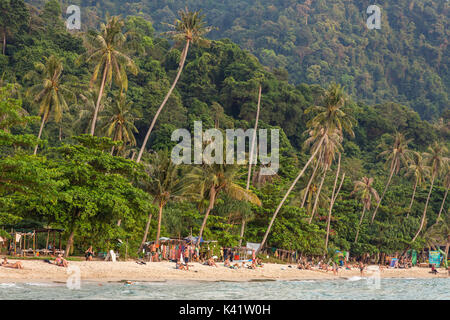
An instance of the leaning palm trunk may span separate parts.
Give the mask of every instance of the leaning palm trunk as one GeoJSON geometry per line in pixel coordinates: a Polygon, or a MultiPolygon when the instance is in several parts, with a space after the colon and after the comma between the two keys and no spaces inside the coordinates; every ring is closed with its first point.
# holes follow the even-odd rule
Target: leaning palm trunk
{"type": "Polygon", "coordinates": [[[440,218],[442,213],[446,200],[448,193],[449,188],[447,186],[441,206],[437,219],[438,221],[440,218]]]}
{"type": "Polygon", "coordinates": [[[319,161],[317,161],[317,163],[314,169],[310,179],[306,187],[304,196],[302,201],[301,208],[303,208],[305,204],[309,190],[310,187],[314,178],[315,178],[316,173],[319,166],[319,161]]]}
{"type": "Polygon", "coordinates": [[[302,170],[293,182],[275,211],[267,230],[259,247],[256,253],[259,253],[260,251],[263,247],[266,241],[276,217],[284,203],[295,186],[300,178],[301,178],[306,170],[317,154],[318,153],[325,138],[326,137],[322,137],[318,145],[308,161],[305,165],[302,170]]]}
{"type": "Polygon", "coordinates": [[[158,117],[172,93],[181,75],[184,66],[188,51],[190,42],[189,38],[186,42],[186,44],[181,57],[179,69],[175,79],[171,87],[165,97],[162,103],[156,113],[153,119],[149,129],[146,135],[143,143],[138,155],[137,162],[138,163],[140,162],[147,143],[150,135],[152,131],[158,117]]]}
{"type": "Polygon", "coordinates": [[[357,243],[360,230],[360,228],[364,218],[366,207],[365,203],[364,205],[363,203],[363,210],[360,220],[357,230],[357,231],[354,243],[357,243]]]}
{"type": "Polygon", "coordinates": [[[147,240],[148,233],[152,218],[152,212],[150,212],[147,222],[144,234],[141,244],[139,248],[139,253],[141,252],[147,240]]]}
{"type": "Polygon", "coordinates": [[[326,166],[323,174],[315,200],[311,216],[308,223],[311,224],[315,214],[315,212],[317,209],[318,204],[320,195],[324,182],[328,170],[328,166],[326,166]]]}
{"type": "Polygon", "coordinates": [[[156,239],[155,244],[159,244],[160,232],[161,227],[162,215],[164,203],[162,201],[159,205],[159,209],[158,224],[156,239]]]}
{"type": "Polygon", "coordinates": [[[417,238],[422,230],[425,222],[427,211],[428,206],[432,191],[434,183],[435,177],[436,177],[436,173],[434,173],[432,177],[431,185],[430,188],[426,202],[419,229],[416,234],[412,240],[413,243],[417,238]]]}
{"type": "Polygon", "coordinates": [[[329,210],[327,224],[327,231],[325,245],[325,249],[327,252],[328,246],[329,237],[331,220],[331,215],[334,204],[335,199],[337,196],[338,195],[335,196],[337,184],[339,178],[341,163],[341,154],[339,154],[338,165],[338,166],[334,183],[329,210]]]}
{"type": "Polygon", "coordinates": [[[199,245],[202,238],[203,232],[206,225],[207,220],[210,213],[214,206],[215,199],[216,195],[216,190],[214,186],[212,186],[210,190],[210,198],[209,205],[205,214],[200,231],[199,232],[199,236],[197,242],[197,247],[199,245]]]}
{"type": "Polygon", "coordinates": [[[411,200],[409,207],[409,210],[407,214],[407,216],[408,218],[410,213],[415,197],[416,190],[418,183],[418,178],[416,178],[416,182],[415,183],[413,192],[411,200]]]}
{"type": "Polygon", "coordinates": [[[385,187],[382,195],[380,199],[377,204],[377,206],[372,216],[371,223],[373,223],[379,207],[383,199],[390,184],[392,177],[394,173],[394,166],[391,170],[389,178],[385,187]]]}
{"type": "Polygon", "coordinates": [[[91,126],[90,135],[93,136],[95,131],[95,128],[101,101],[105,85],[106,81],[107,71],[108,68],[106,64],[105,66],[103,76],[99,93],[95,109],[91,126]]]}
{"type": "MultiPolygon", "coordinates": [[[[42,119],[38,135],[38,141],[41,137],[44,126],[45,122],[45,113],[42,117],[42,119]]],[[[38,154],[37,153],[38,148],[38,144],[36,144],[34,151],[34,155],[38,154]]]]}
{"type": "MultiPolygon", "coordinates": [[[[262,87],[260,85],[259,90],[259,92],[257,110],[255,125],[254,132],[252,139],[252,144],[250,149],[249,162],[248,174],[247,181],[246,190],[249,190],[250,185],[251,173],[251,172],[254,150],[256,139],[258,125],[260,109],[261,95],[262,91],[262,87]]],[[[245,229],[245,217],[242,218],[241,235],[240,233],[239,247],[241,247],[245,229]]]]}

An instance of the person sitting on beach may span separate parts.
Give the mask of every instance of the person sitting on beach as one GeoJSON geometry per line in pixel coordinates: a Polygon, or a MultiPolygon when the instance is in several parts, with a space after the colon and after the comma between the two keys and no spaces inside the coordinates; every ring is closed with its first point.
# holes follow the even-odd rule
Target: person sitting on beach
{"type": "Polygon", "coordinates": [[[91,245],[85,252],[85,255],[86,261],[92,261],[93,259],[93,250],[91,245]]]}
{"type": "Polygon", "coordinates": [[[217,267],[217,266],[213,258],[211,258],[213,257],[209,258],[207,262],[209,266],[213,266],[217,267]]]}
{"type": "Polygon", "coordinates": [[[22,263],[20,261],[16,262],[13,264],[8,262],[7,258],[5,257],[2,263],[1,262],[1,266],[9,268],[22,269],[23,269],[22,263]]]}
{"type": "Polygon", "coordinates": [[[224,263],[224,267],[231,267],[231,264],[229,259],[227,258],[226,258],[224,263]]]}
{"type": "Polygon", "coordinates": [[[61,254],[58,254],[58,256],[55,260],[55,264],[58,266],[64,267],[68,267],[68,263],[67,260],[63,258],[61,254]]]}
{"type": "Polygon", "coordinates": [[[428,273],[437,274],[438,272],[436,268],[435,269],[435,264],[432,264],[431,271],[428,273]]]}
{"type": "Polygon", "coordinates": [[[248,266],[249,269],[256,269],[257,265],[256,267],[256,261],[254,260],[253,259],[251,265],[248,266]]]}
{"type": "Polygon", "coordinates": [[[178,260],[176,263],[176,269],[181,270],[187,270],[185,265],[180,262],[182,261],[178,260]]]}
{"type": "Polygon", "coordinates": [[[260,267],[261,267],[265,266],[262,264],[262,260],[260,258],[256,258],[256,265],[260,267]]]}

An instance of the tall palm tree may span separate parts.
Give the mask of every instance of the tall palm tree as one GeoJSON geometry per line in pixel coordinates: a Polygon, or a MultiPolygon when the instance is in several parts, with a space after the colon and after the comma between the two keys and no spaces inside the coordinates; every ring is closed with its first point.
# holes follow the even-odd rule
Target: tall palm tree
{"type": "MultiPolygon", "coordinates": [[[[248,191],[250,187],[251,173],[252,173],[251,169],[255,150],[255,145],[258,125],[260,110],[262,88],[260,84],[259,89],[256,118],[254,130],[254,134],[252,138],[252,141],[250,149],[249,159],[249,163],[246,190],[248,191]]],[[[246,215],[243,215],[242,220],[240,237],[239,242],[239,247],[241,247],[243,238],[244,236],[246,219],[246,215]]]]}
{"type": "Polygon", "coordinates": [[[142,156],[151,133],[158,117],[172,93],[182,73],[188,52],[190,44],[207,44],[210,42],[202,37],[213,28],[205,26],[204,17],[201,13],[201,11],[190,11],[186,8],[185,10],[179,10],[180,19],[176,20],[174,25],[168,25],[174,30],[166,33],[167,34],[178,43],[185,42],[184,48],[181,55],[178,72],[172,84],[163,101],[157,111],[148,130],[137,158],[137,164],[141,161],[142,156]]]}
{"type": "MultiPolygon", "coordinates": [[[[36,79],[40,82],[27,90],[27,96],[34,95],[33,101],[39,104],[39,114],[41,117],[41,124],[37,138],[40,140],[45,123],[48,121],[50,115],[53,115],[56,123],[60,122],[64,111],[68,110],[68,106],[66,100],[67,96],[75,97],[71,90],[60,82],[63,69],[62,59],[52,55],[45,59],[45,64],[41,63],[35,63],[35,70],[31,71],[25,75],[25,79],[36,79]]],[[[38,145],[36,145],[34,151],[34,155],[37,155],[38,145]]]]}
{"type": "Polygon", "coordinates": [[[444,182],[445,192],[441,206],[437,219],[439,219],[440,218],[443,211],[446,200],[447,199],[448,191],[450,187],[450,172],[447,167],[447,171],[444,178],[444,182]]]}
{"type": "Polygon", "coordinates": [[[88,49],[87,54],[80,57],[80,61],[85,59],[88,63],[92,61],[96,63],[91,80],[91,86],[98,80],[98,76],[101,71],[102,74],[99,92],[93,116],[90,132],[91,135],[94,135],[99,109],[104,92],[105,86],[113,82],[123,91],[127,91],[128,86],[127,69],[135,75],[137,72],[137,68],[133,60],[125,54],[126,35],[121,32],[124,25],[124,20],[117,16],[114,16],[108,19],[107,23],[101,25],[101,32],[94,37],[86,37],[88,49]]]}
{"type": "Polygon", "coordinates": [[[315,177],[316,177],[316,173],[319,167],[320,163],[320,162],[316,160],[316,165],[315,165],[312,173],[307,185],[304,190],[306,191],[303,194],[303,199],[301,204],[301,208],[303,208],[307,199],[308,195],[309,196],[311,188],[311,186],[315,177]]]}
{"type": "Polygon", "coordinates": [[[415,197],[417,187],[423,184],[425,180],[429,173],[429,168],[425,164],[423,158],[421,154],[417,152],[413,152],[408,169],[405,176],[409,176],[413,175],[415,178],[415,182],[412,196],[407,216],[409,216],[415,197]]]}
{"type": "MultiPolygon", "coordinates": [[[[314,217],[315,213],[318,208],[318,202],[322,189],[328,169],[330,168],[333,161],[337,152],[340,154],[342,147],[341,145],[342,137],[338,132],[334,132],[334,133],[330,135],[326,134],[324,135],[326,138],[321,146],[322,151],[319,155],[318,160],[321,165],[323,169],[323,173],[316,196],[316,197],[309,221],[309,224],[311,224],[314,217]]],[[[304,142],[307,144],[318,138],[314,136],[304,142]]]]}
{"type": "Polygon", "coordinates": [[[432,176],[431,177],[431,183],[430,188],[425,205],[424,211],[422,217],[420,226],[412,241],[413,243],[417,238],[424,227],[428,206],[434,184],[436,177],[448,166],[448,162],[449,158],[447,157],[448,149],[443,145],[435,141],[432,146],[428,148],[429,152],[423,154],[430,168],[432,176]]]}
{"type": "MultiPolygon", "coordinates": [[[[397,132],[395,136],[394,142],[392,146],[387,147],[387,150],[383,151],[380,156],[386,156],[386,167],[390,166],[389,167],[389,177],[383,192],[379,200],[372,216],[371,223],[373,223],[378,210],[381,203],[391,182],[391,180],[394,174],[398,174],[402,166],[406,167],[408,166],[411,152],[408,148],[408,145],[411,141],[411,139],[407,140],[402,133],[397,132]]],[[[386,147],[385,144],[381,146],[386,147]]]]}
{"type": "MultiPolygon", "coordinates": [[[[146,191],[153,196],[155,205],[156,203],[159,209],[158,224],[156,238],[157,245],[159,242],[163,209],[169,201],[178,201],[183,199],[188,194],[190,186],[188,180],[180,178],[182,176],[181,167],[175,164],[171,161],[169,153],[165,150],[163,150],[151,155],[149,163],[145,168],[149,178],[145,187],[146,191]]],[[[151,215],[150,213],[141,245],[141,249],[146,241],[151,220],[151,215]]]]}
{"type": "Polygon", "coordinates": [[[363,205],[363,209],[354,242],[357,243],[360,229],[361,225],[363,221],[366,210],[370,210],[372,202],[372,197],[378,202],[380,198],[377,191],[373,186],[374,179],[372,178],[363,177],[360,181],[355,181],[354,184],[355,184],[353,192],[351,194],[359,193],[359,197],[363,205]]]}
{"type": "Polygon", "coordinates": [[[238,167],[234,165],[214,164],[204,164],[200,167],[196,167],[188,174],[188,178],[194,181],[195,188],[199,190],[200,198],[209,197],[209,202],[199,233],[198,244],[200,243],[207,220],[211,211],[214,207],[216,201],[220,193],[223,192],[227,194],[234,199],[239,200],[246,201],[256,205],[261,206],[261,200],[251,191],[245,189],[235,183],[236,178],[237,180],[238,167]]]}
{"type": "Polygon", "coordinates": [[[337,191],[337,185],[341,168],[341,153],[339,153],[338,160],[338,167],[336,171],[336,174],[330,203],[327,222],[327,230],[325,244],[325,249],[327,252],[330,230],[331,220],[332,210],[336,199],[341,187],[345,177],[345,172],[342,178],[341,183],[337,191]]]}
{"type": "Polygon", "coordinates": [[[329,163],[328,158],[334,159],[334,152],[329,152],[336,149],[338,140],[337,136],[342,137],[344,131],[348,132],[352,137],[354,134],[352,128],[354,120],[345,109],[347,99],[343,89],[340,85],[332,84],[326,92],[323,99],[323,106],[316,106],[308,108],[304,113],[317,112],[316,116],[307,123],[311,140],[306,143],[311,146],[311,156],[302,169],[287,191],[274,213],[261,243],[258,249],[258,253],[263,248],[274,221],[280,210],[297,183],[311,163],[319,153],[323,163],[329,163]],[[325,142],[327,152],[322,155],[322,146],[325,142]]]}
{"type": "MultiPolygon", "coordinates": [[[[88,134],[92,125],[93,120],[96,107],[96,103],[99,91],[99,88],[92,88],[84,92],[79,94],[79,99],[77,104],[75,105],[76,119],[74,122],[74,126],[76,126],[79,132],[88,134]]],[[[106,108],[107,110],[112,102],[110,98],[102,99],[98,112],[102,112],[106,108]]]]}
{"type": "MultiPolygon", "coordinates": [[[[115,141],[122,141],[123,143],[122,147],[119,148],[118,152],[122,151],[126,144],[130,144],[131,146],[135,146],[136,142],[134,134],[138,132],[137,128],[135,127],[134,122],[137,118],[135,116],[132,111],[132,102],[127,103],[125,95],[121,94],[116,100],[110,108],[105,110],[105,114],[103,117],[105,118],[106,122],[103,128],[106,134],[106,136],[110,137],[115,141]]],[[[111,153],[114,154],[114,147],[113,145],[111,153]]]]}

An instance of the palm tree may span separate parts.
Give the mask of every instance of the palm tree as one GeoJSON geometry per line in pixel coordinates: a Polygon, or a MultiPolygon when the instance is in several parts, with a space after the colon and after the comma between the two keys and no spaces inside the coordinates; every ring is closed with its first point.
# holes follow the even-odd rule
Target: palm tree
{"type": "Polygon", "coordinates": [[[447,171],[444,178],[444,186],[446,191],[445,192],[441,206],[437,219],[438,220],[441,216],[447,198],[449,187],[450,189],[450,172],[447,167],[447,171]]]}
{"type": "Polygon", "coordinates": [[[357,243],[360,229],[361,225],[363,221],[366,210],[370,210],[372,202],[372,196],[378,202],[380,198],[377,191],[373,187],[374,178],[363,177],[360,181],[355,181],[354,184],[355,184],[353,192],[350,194],[360,193],[359,197],[363,205],[363,209],[354,242],[357,243]]]}
{"type": "Polygon", "coordinates": [[[99,73],[102,72],[102,76],[99,91],[91,125],[90,134],[94,135],[99,109],[105,86],[112,83],[113,79],[117,86],[121,87],[121,91],[127,91],[128,85],[126,70],[129,69],[133,74],[137,74],[137,68],[132,59],[124,53],[125,49],[126,36],[121,32],[125,22],[119,17],[115,16],[108,19],[107,24],[101,24],[101,33],[94,37],[86,37],[88,49],[87,56],[83,55],[79,59],[85,59],[86,62],[94,61],[96,63],[91,80],[91,86],[97,81],[99,73]]]}
{"type": "MultiPolygon", "coordinates": [[[[163,150],[152,155],[146,169],[149,178],[145,187],[146,191],[153,196],[155,205],[156,203],[159,210],[158,221],[158,225],[156,237],[156,244],[159,243],[161,224],[163,211],[164,206],[170,201],[178,201],[183,199],[187,195],[190,186],[187,179],[181,179],[181,167],[175,164],[171,161],[169,153],[165,150],[163,150]]],[[[146,241],[151,220],[152,215],[150,213],[147,223],[140,250],[141,250],[146,241]]]]}
{"type": "Polygon", "coordinates": [[[341,153],[339,153],[338,160],[338,167],[336,171],[336,173],[333,190],[332,193],[331,200],[329,208],[327,223],[327,229],[325,245],[325,249],[327,252],[328,247],[328,243],[330,231],[331,219],[332,210],[334,206],[335,200],[336,200],[342,186],[345,177],[345,173],[344,173],[340,184],[337,190],[336,190],[340,172],[341,166],[341,153]]]}
{"type": "Polygon", "coordinates": [[[313,181],[316,176],[316,173],[319,167],[320,163],[320,162],[316,160],[316,164],[314,168],[310,178],[307,185],[304,190],[306,191],[303,194],[303,199],[301,204],[301,208],[305,207],[304,206],[311,189],[311,185],[313,181]]]}
{"type": "Polygon", "coordinates": [[[205,26],[204,17],[201,13],[201,11],[190,11],[186,8],[183,12],[183,10],[179,10],[180,19],[176,20],[174,25],[168,25],[174,30],[166,33],[178,43],[185,42],[185,45],[181,55],[178,72],[169,90],[157,111],[148,130],[137,158],[137,164],[141,161],[142,156],[151,133],[158,117],[172,93],[182,73],[188,52],[190,44],[206,44],[210,43],[202,37],[213,28],[205,26]]]}
{"type": "MultiPolygon", "coordinates": [[[[380,156],[386,156],[386,167],[389,163],[390,170],[390,174],[383,192],[379,200],[372,216],[371,223],[373,223],[379,207],[391,182],[391,180],[394,174],[398,174],[402,166],[408,167],[411,151],[407,148],[412,139],[406,140],[404,134],[397,132],[395,136],[394,144],[381,153],[380,156]]],[[[386,145],[381,145],[384,147],[386,145]]]]}
{"type": "Polygon", "coordinates": [[[334,159],[334,152],[330,152],[337,149],[339,140],[338,136],[342,137],[344,130],[354,137],[352,127],[354,119],[346,113],[345,106],[347,100],[343,89],[340,85],[332,84],[327,91],[324,96],[323,102],[324,106],[316,106],[308,108],[304,113],[317,112],[317,115],[307,123],[309,130],[310,137],[306,143],[311,146],[311,156],[289,188],[275,211],[260,245],[258,249],[258,253],[263,248],[274,221],[277,215],[293,189],[308,167],[317,155],[320,154],[321,162],[327,164],[330,158],[334,159]],[[322,149],[324,142],[326,147],[322,149]],[[327,150],[327,152],[322,151],[327,150]]]}
{"type": "Polygon", "coordinates": [[[420,226],[417,232],[411,241],[414,242],[417,238],[424,227],[428,206],[434,184],[436,178],[442,170],[446,168],[448,164],[448,159],[445,155],[447,154],[448,150],[445,146],[435,142],[432,146],[428,148],[429,152],[423,154],[426,160],[430,167],[432,176],[431,179],[431,183],[424,210],[422,217],[420,226]]]}
{"type": "MultiPolygon", "coordinates": [[[[49,116],[53,114],[56,123],[60,122],[62,117],[63,111],[68,110],[66,99],[66,95],[70,95],[75,99],[74,95],[69,88],[62,84],[61,83],[61,75],[63,71],[63,67],[62,60],[53,55],[45,59],[45,64],[41,63],[35,63],[35,70],[31,71],[25,75],[25,79],[38,79],[40,83],[33,86],[27,91],[27,95],[34,95],[33,101],[39,104],[39,114],[41,117],[41,124],[37,138],[40,140],[45,123],[48,121],[49,116]]],[[[34,155],[37,155],[38,145],[36,145],[34,151],[34,155]]]]}
{"type": "MultiPolygon", "coordinates": [[[[77,117],[73,125],[76,126],[79,132],[88,134],[92,125],[95,111],[96,107],[96,103],[99,91],[98,88],[92,88],[84,92],[79,94],[79,104],[75,105],[77,117]]],[[[109,108],[111,103],[111,99],[107,98],[102,100],[98,111],[100,114],[105,108],[109,108]]]]}
{"type": "MultiPolygon", "coordinates": [[[[340,153],[342,147],[341,145],[342,137],[339,133],[335,132],[331,135],[325,134],[325,139],[321,146],[321,152],[319,155],[318,160],[321,165],[323,169],[323,174],[319,186],[311,215],[309,220],[309,224],[311,224],[316,211],[318,207],[318,202],[322,189],[328,169],[330,168],[332,163],[334,160],[336,152],[340,153]]],[[[306,140],[305,145],[318,138],[313,135],[310,139],[306,140]]]]}
{"type": "Polygon", "coordinates": [[[446,215],[446,217],[442,219],[443,218],[438,219],[435,224],[428,228],[424,234],[424,238],[429,246],[439,247],[439,245],[445,243],[446,245],[444,261],[446,261],[449,253],[450,243],[450,215],[446,215]]]}
{"type": "MultiPolygon", "coordinates": [[[[259,89],[258,100],[256,118],[255,123],[254,134],[252,138],[252,143],[251,143],[249,159],[249,164],[246,189],[248,191],[250,187],[251,173],[252,164],[255,150],[255,145],[258,125],[260,110],[262,88],[260,84],[259,89]]],[[[242,220],[241,230],[239,243],[239,247],[241,247],[243,238],[244,236],[245,229],[246,217],[247,216],[243,215],[242,220]]]]}
{"type": "Polygon", "coordinates": [[[249,202],[256,205],[261,206],[261,200],[251,191],[245,189],[235,183],[238,167],[234,165],[214,164],[204,164],[200,167],[196,167],[188,174],[188,178],[194,181],[195,188],[198,190],[201,198],[209,197],[209,204],[207,209],[199,232],[199,236],[197,244],[199,244],[202,238],[203,232],[209,215],[214,206],[218,196],[222,191],[234,199],[249,202]]]}
{"type": "Polygon", "coordinates": [[[414,175],[415,181],[413,192],[407,216],[408,217],[412,207],[415,197],[417,186],[422,185],[429,173],[429,169],[425,164],[423,160],[423,156],[417,152],[413,152],[412,155],[410,164],[407,171],[406,176],[414,175]]]}
{"type": "MultiPolygon", "coordinates": [[[[110,109],[106,109],[104,117],[106,121],[103,129],[106,133],[106,136],[111,137],[115,141],[122,141],[123,143],[122,147],[118,151],[124,150],[123,149],[126,144],[130,144],[131,146],[135,146],[136,142],[134,134],[138,132],[137,128],[135,127],[134,122],[137,119],[132,112],[131,107],[133,102],[126,102],[126,97],[121,94],[116,100],[110,109]]],[[[113,154],[114,152],[114,145],[110,153],[113,154]]]]}

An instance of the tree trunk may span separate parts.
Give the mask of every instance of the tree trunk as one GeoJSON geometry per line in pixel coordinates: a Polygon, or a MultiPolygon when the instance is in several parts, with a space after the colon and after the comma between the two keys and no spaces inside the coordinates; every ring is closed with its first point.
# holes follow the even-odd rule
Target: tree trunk
{"type": "Polygon", "coordinates": [[[246,225],[245,219],[242,219],[241,229],[240,234],[239,247],[243,246],[242,245],[242,241],[244,236],[245,227],[245,223],[246,225]]]}
{"type": "Polygon", "coordinates": [[[302,201],[301,208],[303,208],[307,198],[308,192],[309,194],[309,189],[315,176],[317,170],[319,166],[319,161],[317,161],[317,163],[314,169],[310,179],[307,185],[305,193],[302,201]]]}
{"type": "MultiPolygon", "coordinates": [[[[390,175],[384,190],[382,195],[380,199],[377,204],[377,206],[372,216],[371,223],[373,223],[377,212],[380,205],[384,197],[388,187],[390,184],[392,177],[394,173],[394,169],[391,169],[390,175]]],[[[394,165],[393,168],[395,167],[394,165]]]]}
{"type": "Polygon", "coordinates": [[[433,173],[431,184],[427,199],[424,210],[419,229],[416,234],[412,240],[413,243],[419,235],[423,228],[425,222],[427,210],[433,187],[435,178],[436,177],[436,173],[433,173]]]}
{"type": "Polygon", "coordinates": [[[139,248],[139,253],[141,252],[147,240],[148,233],[152,218],[152,212],[150,212],[147,222],[144,234],[141,244],[139,248]]]}
{"type": "Polygon", "coordinates": [[[414,201],[416,190],[418,182],[418,181],[417,177],[416,179],[413,192],[411,200],[409,207],[409,210],[407,214],[407,217],[409,217],[410,212],[414,201]]]}
{"type": "Polygon", "coordinates": [[[447,186],[441,206],[437,219],[438,220],[440,219],[442,212],[443,211],[446,200],[448,193],[449,188],[447,186]]]}
{"type": "MultiPolygon", "coordinates": [[[[323,175],[323,176],[320,183],[319,188],[317,192],[311,216],[308,223],[311,224],[314,216],[317,209],[318,204],[320,195],[324,182],[327,172],[328,168],[326,165],[323,175]]],[[[332,200],[333,199],[329,200],[332,201],[332,200]]]]}
{"type": "Polygon", "coordinates": [[[207,220],[210,213],[214,206],[215,199],[216,195],[216,191],[215,186],[212,186],[210,190],[210,198],[209,205],[204,217],[201,228],[199,232],[199,236],[196,245],[199,246],[201,241],[204,229],[206,225],[207,220]]]}
{"type": "Polygon", "coordinates": [[[308,167],[317,154],[324,140],[324,136],[322,138],[313,154],[312,154],[310,158],[303,168],[302,170],[293,182],[275,211],[267,230],[259,247],[256,253],[257,254],[262,250],[265,243],[269,234],[274,221],[281,208],[298,181],[301,178],[308,167]]]}
{"type": "Polygon", "coordinates": [[[174,81],[171,87],[165,97],[162,103],[156,113],[153,119],[149,129],[146,135],[143,143],[138,155],[137,162],[138,163],[141,161],[142,155],[144,151],[150,135],[152,131],[158,117],[172,93],[178,81],[183,70],[188,51],[190,42],[190,40],[187,40],[186,43],[180,62],[180,64],[178,72],[174,81]]]}
{"type": "Polygon", "coordinates": [[[159,244],[160,232],[161,227],[162,215],[164,203],[160,201],[159,208],[158,225],[156,238],[155,243],[158,244],[159,244]]]}
{"type": "Polygon", "coordinates": [[[66,248],[64,256],[66,257],[70,256],[69,255],[70,250],[73,245],[73,242],[75,230],[74,228],[71,232],[67,242],[66,248]]]}
{"type": "Polygon", "coordinates": [[[334,205],[335,195],[337,184],[339,178],[341,163],[341,154],[339,154],[338,162],[338,166],[334,183],[334,185],[332,193],[332,197],[331,197],[329,210],[327,224],[327,231],[325,245],[325,249],[327,253],[328,246],[329,236],[331,220],[331,216],[332,210],[334,205]]]}
{"type": "MultiPolygon", "coordinates": [[[[45,122],[45,113],[42,117],[41,123],[38,135],[38,141],[41,137],[44,126],[45,122]]],[[[34,151],[34,153],[32,154],[36,155],[37,153],[38,148],[38,144],[36,144],[34,151]]]]}
{"type": "Polygon", "coordinates": [[[108,68],[106,64],[105,65],[102,81],[99,93],[97,100],[96,106],[91,126],[90,135],[93,136],[95,131],[95,128],[99,110],[102,97],[105,85],[106,80],[107,70],[108,68]]]}
{"type": "Polygon", "coordinates": [[[4,27],[3,32],[3,37],[2,50],[2,54],[5,55],[6,55],[6,31],[4,27]]]}
{"type": "MultiPolygon", "coordinates": [[[[249,190],[250,185],[251,173],[254,149],[256,140],[258,124],[259,119],[260,107],[262,88],[260,85],[259,90],[258,101],[256,119],[255,123],[254,134],[252,138],[252,142],[250,150],[249,160],[249,164],[247,181],[246,190],[249,190]]],[[[241,247],[242,243],[242,241],[245,229],[245,219],[243,216],[242,221],[241,232],[241,236],[239,242],[239,247],[241,247]]]]}
{"type": "Polygon", "coordinates": [[[366,207],[364,203],[363,204],[363,210],[360,220],[357,230],[357,231],[354,243],[357,243],[360,229],[361,225],[362,224],[365,213],[366,207]]]}
{"type": "Polygon", "coordinates": [[[335,197],[333,201],[335,202],[337,198],[337,197],[339,194],[345,178],[345,171],[342,176],[340,184],[338,189],[335,195],[335,197]]]}

